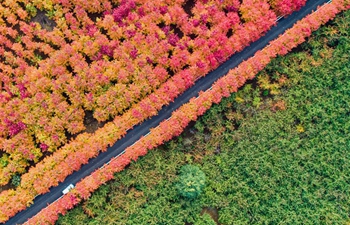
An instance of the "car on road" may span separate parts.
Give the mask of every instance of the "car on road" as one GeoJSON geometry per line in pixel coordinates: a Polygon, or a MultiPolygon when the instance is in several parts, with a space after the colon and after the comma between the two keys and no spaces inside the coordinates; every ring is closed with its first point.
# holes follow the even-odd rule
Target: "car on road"
{"type": "Polygon", "coordinates": [[[75,185],[71,184],[69,185],[62,191],[63,195],[67,194],[70,190],[74,188],[74,186],[75,185]]]}

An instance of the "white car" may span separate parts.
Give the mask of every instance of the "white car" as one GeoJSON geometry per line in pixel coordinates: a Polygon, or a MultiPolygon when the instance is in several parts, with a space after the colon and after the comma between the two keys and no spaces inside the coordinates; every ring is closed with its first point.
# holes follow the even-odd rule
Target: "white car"
{"type": "Polygon", "coordinates": [[[62,192],[63,194],[67,194],[70,190],[74,188],[74,185],[72,184],[68,185],[62,192]]]}

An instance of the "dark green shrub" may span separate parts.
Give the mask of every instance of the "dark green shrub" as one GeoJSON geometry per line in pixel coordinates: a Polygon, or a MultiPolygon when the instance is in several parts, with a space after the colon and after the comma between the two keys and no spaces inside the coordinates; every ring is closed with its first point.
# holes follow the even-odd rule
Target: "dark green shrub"
{"type": "Polygon", "coordinates": [[[199,196],[205,186],[206,181],[206,177],[203,171],[201,171],[199,167],[192,165],[186,165],[182,167],[181,167],[179,176],[178,181],[176,185],[178,192],[181,196],[189,199],[193,199],[199,196]]]}
{"type": "Polygon", "coordinates": [[[12,177],[11,184],[14,185],[16,187],[20,185],[21,179],[20,175],[16,174],[12,177]]]}

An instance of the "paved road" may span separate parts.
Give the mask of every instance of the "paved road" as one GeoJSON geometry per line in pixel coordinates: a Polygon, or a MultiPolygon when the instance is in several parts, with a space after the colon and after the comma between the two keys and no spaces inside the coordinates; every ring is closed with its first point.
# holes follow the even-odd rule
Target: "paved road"
{"type": "Polygon", "coordinates": [[[136,142],[140,137],[146,135],[152,127],[156,127],[160,122],[170,117],[172,112],[188,101],[193,97],[198,96],[199,91],[204,91],[210,88],[213,83],[220,77],[224,76],[231,69],[235,67],[245,60],[254,55],[255,52],[265,47],[268,43],[293,25],[297,21],[301,19],[311,12],[316,10],[318,6],[327,2],[329,0],[308,0],[305,6],[299,11],[294,13],[286,18],[281,19],[278,23],[278,25],[272,28],[266,35],[243,50],[242,52],[234,54],[229,60],[224,63],[214,71],[208,74],[204,77],[198,80],[195,85],[180,96],[173,102],[167,106],[162,108],[157,116],[155,116],[141,124],[136,126],[125,135],[125,137],[119,140],[111,147],[107,151],[102,153],[96,158],[91,159],[88,164],[84,165],[80,170],[67,177],[65,181],[58,186],[51,188],[49,193],[39,196],[34,200],[34,204],[25,210],[19,213],[8,221],[6,224],[18,224],[23,223],[29,218],[35,215],[42,209],[59,198],[62,194],[62,190],[70,184],[74,184],[100,167],[111,159],[124,151],[124,149],[136,142]]]}

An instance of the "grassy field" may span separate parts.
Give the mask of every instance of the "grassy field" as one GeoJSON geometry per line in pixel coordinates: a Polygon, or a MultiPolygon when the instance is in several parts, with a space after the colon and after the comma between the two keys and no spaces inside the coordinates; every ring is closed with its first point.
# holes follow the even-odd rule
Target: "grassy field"
{"type": "Polygon", "coordinates": [[[124,171],[115,175],[115,180],[101,187],[90,199],[60,218],[57,224],[128,224],[132,225],[151,224],[220,224],[344,224],[349,221],[350,207],[350,37],[350,11],[347,11],[319,30],[304,44],[287,56],[278,58],[259,74],[257,79],[244,86],[242,90],[213,107],[180,137],[151,152],[124,171]],[[180,196],[176,189],[180,167],[187,164],[197,165],[206,175],[206,185],[202,193],[196,198],[190,201],[180,196]]]}

